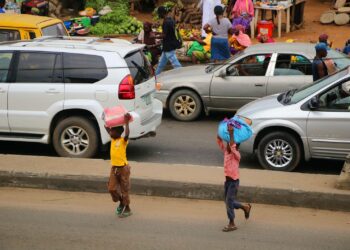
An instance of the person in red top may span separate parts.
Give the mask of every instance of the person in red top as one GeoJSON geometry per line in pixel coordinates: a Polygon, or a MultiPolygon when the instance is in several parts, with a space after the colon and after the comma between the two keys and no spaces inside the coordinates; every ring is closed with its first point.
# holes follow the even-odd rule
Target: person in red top
{"type": "Polygon", "coordinates": [[[225,183],[225,199],[227,214],[229,220],[229,224],[223,228],[223,232],[228,232],[236,230],[237,228],[234,222],[235,214],[234,209],[242,209],[244,212],[245,218],[248,219],[250,215],[251,208],[251,204],[242,204],[236,200],[239,184],[239,165],[241,156],[235,143],[233,137],[233,129],[232,125],[228,125],[228,128],[230,136],[230,142],[225,145],[222,139],[217,135],[217,142],[220,148],[224,153],[224,172],[226,180],[225,183]]]}

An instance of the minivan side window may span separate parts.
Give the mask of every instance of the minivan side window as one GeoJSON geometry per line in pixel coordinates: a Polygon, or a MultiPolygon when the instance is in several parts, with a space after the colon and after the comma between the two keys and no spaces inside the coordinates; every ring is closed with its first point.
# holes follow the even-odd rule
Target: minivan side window
{"type": "Polygon", "coordinates": [[[15,82],[22,83],[41,83],[62,82],[61,78],[62,73],[60,73],[62,67],[60,66],[61,58],[60,60],[61,54],[51,53],[25,52],[20,52],[18,59],[18,63],[15,82]],[[57,68],[55,71],[55,66],[57,68]]]}
{"type": "Polygon", "coordinates": [[[317,110],[328,111],[343,111],[350,112],[350,80],[344,82],[337,86],[327,91],[319,97],[320,103],[319,109],[317,110]]]}
{"type": "Polygon", "coordinates": [[[69,53],[64,53],[64,73],[65,83],[94,83],[99,81],[107,77],[108,73],[107,67],[103,57],[94,55],[75,54],[69,53]]]}
{"type": "Polygon", "coordinates": [[[0,29],[0,42],[6,41],[21,40],[20,34],[19,31],[15,30],[0,29]]]}
{"type": "Polygon", "coordinates": [[[13,53],[9,52],[0,52],[0,83],[3,82],[7,82],[8,74],[11,62],[13,55],[13,53]]]}

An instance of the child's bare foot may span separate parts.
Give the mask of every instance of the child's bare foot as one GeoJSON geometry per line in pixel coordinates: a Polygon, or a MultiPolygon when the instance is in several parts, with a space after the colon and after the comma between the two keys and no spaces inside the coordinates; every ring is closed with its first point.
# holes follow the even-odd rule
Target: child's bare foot
{"type": "Polygon", "coordinates": [[[228,232],[237,230],[237,227],[233,224],[229,224],[223,228],[222,231],[224,232],[228,232]]]}

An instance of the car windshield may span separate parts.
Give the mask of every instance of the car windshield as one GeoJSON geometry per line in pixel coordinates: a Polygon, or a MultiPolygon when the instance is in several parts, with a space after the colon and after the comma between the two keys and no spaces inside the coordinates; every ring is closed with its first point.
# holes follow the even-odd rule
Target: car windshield
{"type": "Polygon", "coordinates": [[[348,68],[344,68],[344,69],[332,75],[330,75],[326,77],[314,82],[311,84],[297,90],[290,90],[280,95],[278,99],[281,103],[286,104],[294,104],[302,100],[312,94],[316,92],[335,81],[342,78],[343,77],[349,73],[349,72],[348,68]]]}
{"type": "Polygon", "coordinates": [[[350,65],[350,57],[347,56],[341,52],[332,49],[328,51],[328,56],[326,57],[332,58],[336,64],[336,65],[338,69],[342,69],[350,65]]]}
{"type": "Polygon", "coordinates": [[[236,59],[238,57],[242,55],[243,53],[243,51],[241,51],[237,53],[232,57],[231,57],[228,59],[222,62],[218,63],[211,63],[207,66],[205,70],[207,74],[208,73],[209,73],[215,70],[219,69],[225,65],[231,64],[231,61],[236,59]]]}

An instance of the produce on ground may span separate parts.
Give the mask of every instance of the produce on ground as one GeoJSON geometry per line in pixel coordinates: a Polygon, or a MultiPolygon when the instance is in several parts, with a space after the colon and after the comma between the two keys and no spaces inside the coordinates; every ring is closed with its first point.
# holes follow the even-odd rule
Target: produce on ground
{"type": "Polygon", "coordinates": [[[106,5],[110,6],[113,11],[107,15],[101,16],[100,21],[96,25],[91,28],[91,34],[95,35],[100,36],[111,34],[119,35],[120,34],[138,34],[142,30],[143,26],[142,22],[138,21],[135,17],[130,17],[129,6],[129,0],[117,0],[113,1],[99,0],[89,0],[86,5],[87,7],[94,6],[98,10],[102,9],[106,5]]]}

